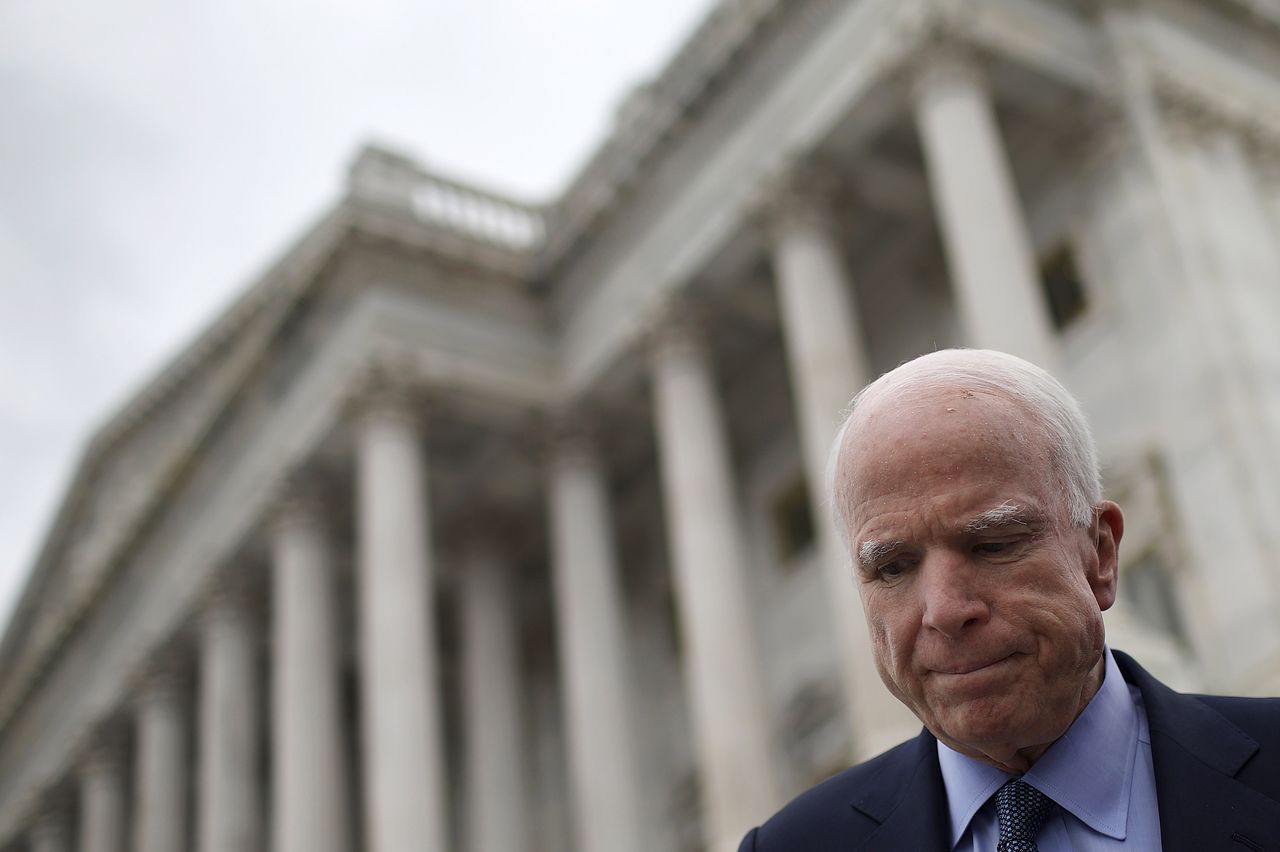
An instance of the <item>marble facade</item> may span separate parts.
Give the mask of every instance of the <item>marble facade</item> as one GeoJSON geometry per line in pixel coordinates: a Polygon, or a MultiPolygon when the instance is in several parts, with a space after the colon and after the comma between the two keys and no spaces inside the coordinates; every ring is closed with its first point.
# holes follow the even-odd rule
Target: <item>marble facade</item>
{"type": "Polygon", "coordinates": [[[837,533],[828,523],[822,473],[840,410],[862,383],[911,355],[947,344],[1002,347],[1051,367],[1081,398],[1099,439],[1109,491],[1129,510],[1120,604],[1108,617],[1109,637],[1176,685],[1243,693],[1280,692],[1280,231],[1280,17],[1246,0],[723,0],[659,76],[627,99],[612,133],[559,200],[536,206],[432,173],[398,153],[368,147],[352,164],[346,197],[93,439],[0,646],[0,851],[160,852],[733,850],[742,832],[799,789],[914,732],[913,722],[877,681],[837,533]]]}

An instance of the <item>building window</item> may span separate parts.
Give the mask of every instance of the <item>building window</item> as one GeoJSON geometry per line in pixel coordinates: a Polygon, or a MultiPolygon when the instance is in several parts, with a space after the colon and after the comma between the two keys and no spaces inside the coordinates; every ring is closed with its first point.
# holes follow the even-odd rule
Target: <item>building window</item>
{"type": "Polygon", "coordinates": [[[781,714],[781,738],[785,755],[795,776],[810,786],[844,768],[849,746],[845,728],[841,724],[843,701],[828,679],[803,684],[795,691],[781,714]]]}
{"type": "Polygon", "coordinates": [[[1084,313],[1086,306],[1086,292],[1076,261],[1074,249],[1068,242],[1058,246],[1044,256],[1040,265],[1040,277],[1055,330],[1062,330],[1084,313]]]}
{"type": "Polygon", "coordinates": [[[1120,573],[1121,593],[1130,604],[1137,619],[1147,626],[1169,636],[1185,646],[1188,642],[1185,622],[1173,584],[1173,580],[1164,562],[1156,552],[1150,552],[1125,567],[1120,573]]]}
{"type": "Polygon", "coordinates": [[[812,546],[815,538],[815,528],[807,491],[807,485],[803,476],[799,476],[791,484],[780,490],[770,503],[770,512],[777,560],[785,566],[795,557],[812,546]]]}

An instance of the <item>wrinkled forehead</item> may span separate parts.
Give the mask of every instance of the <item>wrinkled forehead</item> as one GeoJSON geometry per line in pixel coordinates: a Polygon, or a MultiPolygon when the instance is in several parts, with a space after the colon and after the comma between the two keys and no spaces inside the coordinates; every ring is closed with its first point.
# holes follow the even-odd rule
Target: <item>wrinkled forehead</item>
{"type": "Polygon", "coordinates": [[[1044,429],[1021,402],[1000,394],[961,385],[916,389],[873,397],[855,409],[842,440],[836,470],[836,496],[846,506],[858,487],[883,478],[902,480],[918,476],[958,476],[975,468],[1000,469],[1012,476],[1030,475],[1037,479],[1051,474],[1052,456],[1044,429]]]}

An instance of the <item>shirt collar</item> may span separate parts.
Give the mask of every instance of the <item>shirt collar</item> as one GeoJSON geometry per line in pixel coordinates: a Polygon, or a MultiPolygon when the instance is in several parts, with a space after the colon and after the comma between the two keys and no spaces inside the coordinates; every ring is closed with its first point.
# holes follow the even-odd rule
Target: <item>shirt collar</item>
{"type": "MultiPolygon", "coordinates": [[[[1093,830],[1116,839],[1125,839],[1130,795],[1139,730],[1139,717],[1128,689],[1109,649],[1104,648],[1105,672],[1100,690],[1064,734],[1039,759],[1022,778],[1045,794],[1093,830]]],[[[953,750],[939,740],[938,755],[947,796],[954,847],[986,801],[1011,775],[953,750]]]]}

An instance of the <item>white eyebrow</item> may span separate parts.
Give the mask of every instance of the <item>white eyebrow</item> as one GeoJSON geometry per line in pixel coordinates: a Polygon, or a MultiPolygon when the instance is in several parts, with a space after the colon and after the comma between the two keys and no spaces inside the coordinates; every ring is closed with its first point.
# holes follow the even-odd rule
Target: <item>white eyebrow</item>
{"type": "Polygon", "coordinates": [[[876,540],[867,540],[860,545],[858,551],[858,560],[861,565],[866,566],[872,565],[904,544],[900,541],[884,542],[876,540]]]}
{"type": "Polygon", "coordinates": [[[972,519],[965,526],[965,531],[969,533],[976,533],[990,528],[1014,524],[1029,525],[1030,514],[1023,506],[1007,500],[1003,503],[983,512],[972,519]]]}

